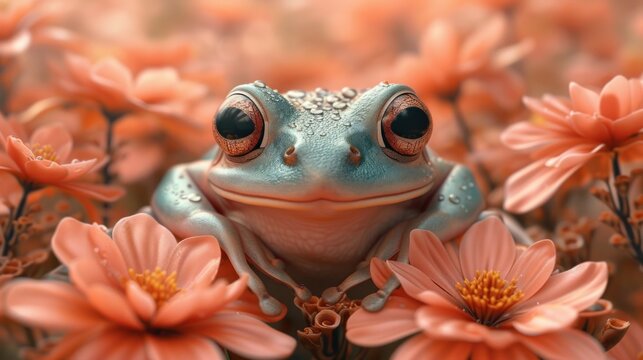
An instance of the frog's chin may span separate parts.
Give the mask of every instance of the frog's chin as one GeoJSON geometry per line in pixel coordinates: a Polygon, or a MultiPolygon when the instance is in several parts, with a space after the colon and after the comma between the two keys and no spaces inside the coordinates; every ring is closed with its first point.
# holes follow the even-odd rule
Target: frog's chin
{"type": "Polygon", "coordinates": [[[328,198],[323,198],[299,200],[244,194],[224,189],[211,184],[212,189],[220,196],[228,200],[248,205],[275,208],[287,210],[310,211],[343,211],[371,207],[375,207],[400,203],[409,200],[417,198],[429,192],[433,184],[430,183],[423,186],[404,192],[380,195],[375,196],[343,200],[328,198]]]}

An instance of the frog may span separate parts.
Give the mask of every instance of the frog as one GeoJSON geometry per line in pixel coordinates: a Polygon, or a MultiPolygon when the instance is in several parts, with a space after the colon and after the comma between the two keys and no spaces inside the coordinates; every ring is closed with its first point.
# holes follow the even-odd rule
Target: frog
{"type": "MultiPolygon", "coordinates": [[[[476,221],[484,206],[482,195],[472,172],[466,166],[445,160],[427,146],[433,131],[434,121],[429,110],[412,88],[405,85],[382,82],[373,87],[361,89],[345,87],[335,91],[319,88],[310,91],[290,90],[281,93],[259,80],[232,88],[212,120],[212,132],[216,143],[205,157],[194,162],[175,165],[166,173],[153,194],[151,208],[155,217],[179,237],[213,234],[238,274],[247,273],[249,289],[258,297],[261,311],[269,316],[279,314],[283,306],[270,292],[268,283],[273,280],[286,286],[299,299],[306,301],[316,292],[329,305],[340,301],[350,289],[370,280],[370,260],[374,258],[408,261],[410,232],[415,229],[429,230],[445,241],[455,238],[476,221]]],[[[370,311],[380,310],[399,283],[392,275],[381,288],[372,291],[362,299],[362,306],[370,311]]]]}

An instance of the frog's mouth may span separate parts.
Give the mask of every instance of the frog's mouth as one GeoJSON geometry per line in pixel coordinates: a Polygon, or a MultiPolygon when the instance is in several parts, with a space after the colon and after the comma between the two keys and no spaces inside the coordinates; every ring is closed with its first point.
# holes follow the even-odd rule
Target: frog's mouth
{"type": "Polygon", "coordinates": [[[245,194],[221,188],[210,182],[212,189],[220,196],[228,200],[249,205],[292,210],[323,210],[340,211],[394,204],[417,198],[427,193],[433,188],[433,183],[429,183],[417,188],[401,192],[374,196],[349,199],[327,198],[322,197],[298,200],[287,198],[270,197],[258,195],[245,194]]]}

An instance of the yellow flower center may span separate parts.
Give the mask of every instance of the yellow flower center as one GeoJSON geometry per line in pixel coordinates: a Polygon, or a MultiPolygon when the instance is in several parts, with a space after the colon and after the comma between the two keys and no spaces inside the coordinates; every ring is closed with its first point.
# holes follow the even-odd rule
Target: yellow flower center
{"type": "Polygon", "coordinates": [[[45,145],[35,144],[31,146],[31,148],[34,155],[35,159],[40,160],[49,160],[55,162],[57,161],[57,155],[54,149],[51,145],[45,145]]]}
{"type": "Polygon", "coordinates": [[[140,287],[150,295],[155,301],[158,307],[160,306],[181,290],[177,285],[176,280],[176,272],[173,272],[168,275],[166,271],[156,267],[153,271],[147,270],[141,273],[136,273],[134,269],[130,268],[129,267],[128,272],[130,279],[138,283],[140,287]]]}
{"type": "Polygon", "coordinates": [[[518,302],[525,294],[516,288],[516,280],[514,279],[508,282],[500,277],[500,271],[486,270],[488,271],[476,271],[475,277],[471,280],[465,279],[463,284],[458,282],[455,286],[468,308],[469,313],[480,323],[490,326],[496,325],[497,321],[501,318],[505,311],[518,302]]]}

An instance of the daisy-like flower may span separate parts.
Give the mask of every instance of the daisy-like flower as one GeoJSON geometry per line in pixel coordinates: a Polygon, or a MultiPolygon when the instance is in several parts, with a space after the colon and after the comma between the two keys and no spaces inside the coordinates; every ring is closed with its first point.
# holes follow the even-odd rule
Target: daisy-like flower
{"type": "Polygon", "coordinates": [[[11,284],[5,292],[4,311],[10,317],[26,325],[50,330],[68,332],[50,354],[50,358],[79,359],[225,359],[221,346],[247,358],[282,358],[290,355],[296,345],[294,339],[271,328],[259,319],[242,312],[234,303],[246,290],[246,276],[230,284],[222,280],[212,283],[218,271],[221,255],[217,240],[211,236],[198,236],[185,239],[178,243],[172,234],[147,214],[138,214],[120,220],[113,229],[113,240],[97,225],[84,224],[67,217],[60,224],[52,240],[53,250],[60,260],[69,267],[72,284],[52,281],[22,281],[11,284]]]}
{"type": "Polygon", "coordinates": [[[555,245],[549,240],[542,240],[522,251],[516,247],[508,230],[498,218],[489,218],[475,224],[465,233],[458,253],[452,245],[444,245],[431,231],[415,230],[411,233],[410,265],[397,262],[388,262],[389,267],[398,278],[407,297],[394,297],[380,313],[369,313],[361,309],[349,318],[347,338],[361,346],[378,346],[416,333],[395,351],[394,359],[443,358],[456,359],[481,358],[534,359],[538,357],[550,359],[604,359],[604,353],[600,345],[589,335],[571,328],[580,312],[596,302],[603,292],[607,283],[607,267],[605,263],[584,263],[568,271],[552,275],[555,265],[555,245]]]}
{"type": "Polygon", "coordinates": [[[509,127],[502,135],[503,143],[516,150],[530,150],[535,161],[512,175],[506,183],[506,197],[504,206],[507,210],[515,212],[526,212],[544,203],[569,178],[592,159],[616,151],[622,151],[626,148],[642,150],[643,144],[643,82],[640,78],[628,79],[622,76],[616,76],[597,93],[572,82],[569,87],[570,99],[561,98],[546,95],[541,99],[525,97],[524,102],[527,107],[539,116],[539,122],[522,122],[509,127]]]}
{"type": "Polygon", "coordinates": [[[15,120],[5,120],[0,117],[0,143],[5,151],[0,152],[0,171],[10,172],[24,183],[36,186],[53,186],[74,193],[85,195],[103,201],[113,201],[122,196],[123,191],[120,187],[106,186],[92,183],[87,180],[88,175],[100,169],[104,164],[105,156],[97,147],[87,147],[82,150],[82,155],[89,157],[83,160],[73,158],[74,146],[72,138],[68,131],[61,125],[48,125],[40,127],[33,132],[27,144],[22,139],[26,138],[25,132],[15,120]]]}
{"type": "Polygon", "coordinates": [[[524,42],[503,48],[499,48],[505,34],[507,25],[504,16],[496,15],[491,17],[468,35],[461,34],[454,22],[443,19],[435,20],[427,29],[420,41],[419,48],[419,54],[415,55],[408,54],[401,57],[396,66],[396,80],[410,85],[420,92],[444,98],[452,98],[456,96],[463,82],[476,77],[494,91],[514,86],[509,83],[505,67],[521,59],[530,48],[530,43],[524,42]]]}
{"type": "Polygon", "coordinates": [[[113,114],[120,114],[138,110],[180,117],[189,108],[189,104],[202,98],[207,90],[203,85],[188,81],[182,80],[176,70],[170,67],[156,68],[143,70],[135,78],[130,69],[114,58],[103,59],[93,64],[88,59],[74,55],[68,55],[65,60],[65,67],[60,70],[58,85],[63,91],[71,96],[99,104],[106,111],[113,114]]]}

